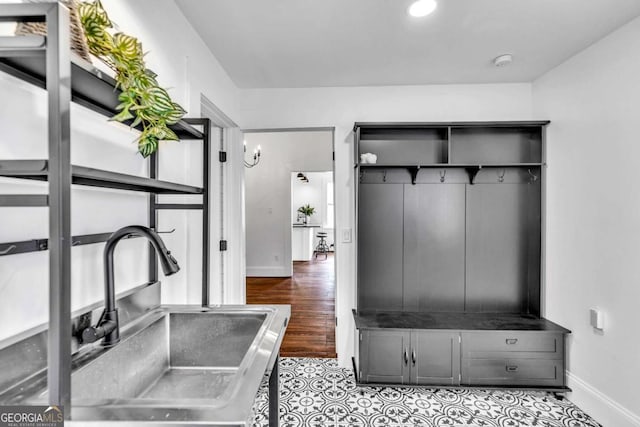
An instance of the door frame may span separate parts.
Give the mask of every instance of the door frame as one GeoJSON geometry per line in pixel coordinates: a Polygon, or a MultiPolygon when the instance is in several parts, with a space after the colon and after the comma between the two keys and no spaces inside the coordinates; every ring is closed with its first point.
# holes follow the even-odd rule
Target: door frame
{"type": "MultiPolygon", "coordinates": [[[[334,283],[336,289],[334,303],[335,314],[337,323],[338,291],[337,290],[339,285],[337,272],[338,258],[340,256],[338,248],[338,218],[337,214],[338,210],[335,187],[336,179],[335,130],[335,126],[329,126],[325,127],[301,127],[279,128],[254,128],[242,129],[242,134],[253,133],[275,133],[298,132],[314,132],[327,131],[331,133],[332,161],[332,177],[334,184],[333,198],[334,228],[334,257],[333,261],[334,283]]],[[[243,179],[242,186],[243,194],[246,194],[243,179]]],[[[244,282],[244,292],[246,296],[246,279],[244,282]]],[[[246,236],[243,237],[246,245],[246,236]]],[[[243,258],[246,260],[246,254],[243,258]]],[[[336,326],[336,335],[337,333],[337,324],[336,326]]]]}

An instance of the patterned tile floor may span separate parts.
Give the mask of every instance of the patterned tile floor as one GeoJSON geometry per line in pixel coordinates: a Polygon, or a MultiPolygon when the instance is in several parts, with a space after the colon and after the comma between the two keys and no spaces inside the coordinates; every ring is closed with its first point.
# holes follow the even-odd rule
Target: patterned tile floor
{"type": "MultiPolygon", "coordinates": [[[[338,367],[335,359],[291,358],[281,358],[280,363],[280,425],[284,427],[308,426],[313,427],[359,427],[374,426],[397,427],[420,426],[432,427],[451,426],[508,427],[534,426],[547,427],[601,427],[598,423],[568,400],[559,400],[549,393],[532,391],[496,390],[431,389],[400,387],[357,387],[351,371],[338,367]]],[[[254,426],[268,426],[268,384],[265,380],[256,400],[254,426]]]]}

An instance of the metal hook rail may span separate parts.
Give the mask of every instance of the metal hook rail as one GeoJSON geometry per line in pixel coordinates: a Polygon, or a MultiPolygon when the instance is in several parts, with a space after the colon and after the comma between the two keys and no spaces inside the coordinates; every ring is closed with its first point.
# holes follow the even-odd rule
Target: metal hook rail
{"type": "MultiPolygon", "coordinates": [[[[45,251],[49,249],[49,243],[48,239],[33,239],[25,241],[4,243],[0,243],[0,256],[16,255],[18,254],[42,251],[45,251]]],[[[91,234],[72,236],[72,246],[78,246],[101,243],[106,242],[113,233],[99,233],[97,234],[91,234]]],[[[173,233],[177,230],[175,228],[167,231],[158,231],[159,234],[169,234],[173,233]]],[[[137,235],[131,235],[126,238],[137,238],[137,235]]]]}

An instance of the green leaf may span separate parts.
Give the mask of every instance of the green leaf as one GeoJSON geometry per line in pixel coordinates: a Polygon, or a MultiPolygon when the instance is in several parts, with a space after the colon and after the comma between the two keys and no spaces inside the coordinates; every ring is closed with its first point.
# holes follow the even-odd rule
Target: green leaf
{"type": "Polygon", "coordinates": [[[142,121],[142,118],[140,116],[136,116],[135,120],[131,123],[130,127],[134,128],[139,125],[142,121]]]}
{"type": "Polygon", "coordinates": [[[146,134],[142,134],[138,141],[138,150],[141,155],[145,158],[147,157],[157,150],[159,140],[152,135],[146,134]]]}
{"type": "Polygon", "coordinates": [[[109,120],[114,121],[123,122],[127,120],[133,119],[134,117],[129,111],[129,110],[125,108],[121,112],[109,119],[109,120]]]}
{"type": "Polygon", "coordinates": [[[170,128],[166,127],[165,128],[166,136],[165,134],[164,140],[169,141],[179,141],[179,138],[170,128]]]}
{"type": "Polygon", "coordinates": [[[123,33],[116,33],[113,37],[114,47],[126,58],[131,59],[135,59],[139,57],[139,53],[138,49],[139,43],[136,38],[123,33]]]}

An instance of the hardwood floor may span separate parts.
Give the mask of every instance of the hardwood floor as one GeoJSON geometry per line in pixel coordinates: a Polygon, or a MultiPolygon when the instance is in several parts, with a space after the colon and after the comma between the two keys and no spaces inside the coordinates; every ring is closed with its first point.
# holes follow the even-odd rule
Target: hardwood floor
{"type": "Polygon", "coordinates": [[[304,261],[295,261],[293,268],[293,274],[292,278],[254,277],[247,277],[247,304],[291,304],[292,315],[281,347],[280,355],[286,357],[336,357],[335,342],[335,288],[334,259],[331,253],[326,260],[321,256],[308,262],[304,261]]]}

